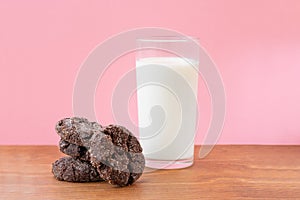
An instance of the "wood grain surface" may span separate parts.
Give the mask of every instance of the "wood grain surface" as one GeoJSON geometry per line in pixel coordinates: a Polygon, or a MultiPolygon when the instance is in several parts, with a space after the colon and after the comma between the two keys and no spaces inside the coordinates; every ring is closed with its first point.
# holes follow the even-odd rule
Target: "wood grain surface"
{"type": "MultiPolygon", "coordinates": [[[[181,199],[185,200],[190,199],[300,199],[300,146],[216,146],[206,159],[198,159],[196,154],[194,166],[185,169],[175,170],[160,170],[144,173],[140,180],[133,185],[128,187],[120,188],[110,185],[104,182],[100,183],[73,183],[57,181],[53,176],[51,172],[51,163],[63,155],[59,151],[57,147],[53,146],[0,146],[0,199],[5,200],[16,199],[20,200],[27,199],[55,200],[64,199],[172,199],[181,199]]],[[[200,147],[196,147],[197,154],[200,147]]]]}

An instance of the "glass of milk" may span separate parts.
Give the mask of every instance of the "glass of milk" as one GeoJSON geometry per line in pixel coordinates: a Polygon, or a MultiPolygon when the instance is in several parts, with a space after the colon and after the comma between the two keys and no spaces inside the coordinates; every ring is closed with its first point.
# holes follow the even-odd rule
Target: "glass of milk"
{"type": "Polygon", "coordinates": [[[198,71],[199,57],[199,47],[196,40],[190,37],[168,36],[152,36],[154,37],[142,38],[137,39],[137,48],[139,49],[136,54],[136,69],[137,91],[139,134],[140,140],[146,160],[146,166],[151,168],[162,169],[169,169],[184,168],[192,165],[194,156],[194,140],[197,123],[197,115],[198,111],[197,102],[198,71]]]}

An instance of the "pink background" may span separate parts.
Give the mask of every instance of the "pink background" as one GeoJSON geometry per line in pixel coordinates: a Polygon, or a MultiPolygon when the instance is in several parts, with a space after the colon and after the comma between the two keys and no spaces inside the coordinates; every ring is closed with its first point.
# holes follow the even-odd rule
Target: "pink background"
{"type": "MultiPolygon", "coordinates": [[[[0,5],[0,109],[1,133],[0,144],[56,144],[58,140],[54,127],[57,120],[72,115],[72,91],[76,75],[83,61],[94,47],[111,35],[134,28],[154,26],[177,30],[185,34],[199,37],[201,43],[207,50],[218,66],[226,87],[227,99],[227,118],[219,144],[300,144],[300,77],[300,0],[187,0],[181,1],[167,0],[163,1],[159,0],[144,1],[136,0],[83,1],[73,0],[64,1],[60,0],[43,1],[33,0],[22,1],[12,0],[1,0],[0,5]]],[[[114,63],[101,81],[96,94],[98,119],[104,124],[113,123],[113,117],[108,107],[110,100],[105,98],[112,90],[116,78],[135,66],[128,55],[114,63]]],[[[202,80],[199,84],[199,100],[202,114],[196,143],[201,144],[209,123],[210,115],[209,95],[202,80]]],[[[131,118],[136,121],[136,112],[135,99],[133,98],[130,105],[131,118]]]]}

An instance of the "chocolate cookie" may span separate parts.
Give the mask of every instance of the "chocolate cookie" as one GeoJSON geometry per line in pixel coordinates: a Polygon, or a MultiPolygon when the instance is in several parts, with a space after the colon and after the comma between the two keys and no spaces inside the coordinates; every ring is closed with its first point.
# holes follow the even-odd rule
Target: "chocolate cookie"
{"type": "Polygon", "coordinates": [[[125,128],[121,126],[115,125],[110,125],[103,128],[103,134],[96,134],[91,138],[89,150],[90,154],[90,160],[94,167],[96,167],[98,171],[101,178],[107,181],[111,184],[122,186],[126,186],[132,184],[141,176],[144,169],[145,163],[144,157],[142,153],[142,149],[137,139],[133,136],[131,132],[125,128]]]}
{"type": "Polygon", "coordinates": [[[72,144],[66,141],[61,139],[59,142],[59,148],[61,152],[74,158],[76,158],[81,160],[88,161],[90,160],[90,156],[89,152],[86,147],[82,146],[79,146],[75,144],[72,144]]]}
{"type": "Polygon", "coordinates": [[[101,133],[102,129],[102,126],[95,122],[89,122],[87,119],[78,117],[75,117],[71,118],[66,118],[61,120],[57,123],[55,128],[57,133],[61,138],[62,139],[72,144],[74,144],[80,146],[87,146],[90,138],[95,134],[97,133],[101,133]]]}
{"type": "Polygon", "coordinates": [[[63,157],[56,161],[52,164],[52,174],[53,172],[55,178],[62,181],[77,182],[81,182],[102,181],[97,171],[89,162],[83,161],[69,157],[63,157]]]}
{"type": "Polygon", "coordinates": [[[60,144],[60,150],[64,153],[78,159],[90,161],[94,167],[96,167],[100,177],[112,184],[122,186],[130,185],[136,181],[141,176],[144,169],[145,163],[144,157],[142,153],[142,149],[136,137],[127,129],[121,126],[111,125],[104,127],[95,122],[90,122],[84,118],[75,117],[71,118],[66,118],[58,122],[56,126],[56,130],[61,139],[60,144]]]}

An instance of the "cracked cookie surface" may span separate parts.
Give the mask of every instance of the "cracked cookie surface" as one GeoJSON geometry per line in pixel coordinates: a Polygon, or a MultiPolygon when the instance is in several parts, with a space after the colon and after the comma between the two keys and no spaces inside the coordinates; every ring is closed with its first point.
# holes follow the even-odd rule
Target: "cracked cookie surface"
{"type": "Polygon", "coordinates": [[[61,138],[62,139],[72,144],[78,145],[79,146],[83,146],[87,147],[90,139],[94,134],[97,134],[102,132],[102,126],[100,125],[96,122],[90,122],[85,118],[75,117],[71,117],[73,118],[66,118],[61,120],[57,123],[55,128],[57,133],[61,138]]]}
{"type": "Polygon", "coordinates": [[[74,158],[81,159],[79,160],[89,161],[90,159],[90,154],[87,148],[83,146],[79,146],[75,144],[73,144],[61,139],[59,142],[59,148],[61,152],[74,158]]]}
{"type": "Polygon", "coordinates": [[[102,181],[104,180],[100,178],[99,174],[95,168],[88,162],[79,160],[71,157],[63,157],[53,163],[52,166],[52,174],[53,172],[55,178],[62,181],[77,182],[91,182],[102,181]]]}
{"type": "Polygon", "coordinates": [[[133,184],[142,174],[144,169],[145,164],[145,160],[142,152],[142,148],[139,143],[135,136],[128,130],[124,127],[116,125],[110,125],[103,128],[103,132],[105,136],[101,135],[95,135],[90,142],[90,146],[89,150],[90,152],[91,162],[97,169],[100,175],[100,177],[114,185],[125,186],[133,184]]]}

